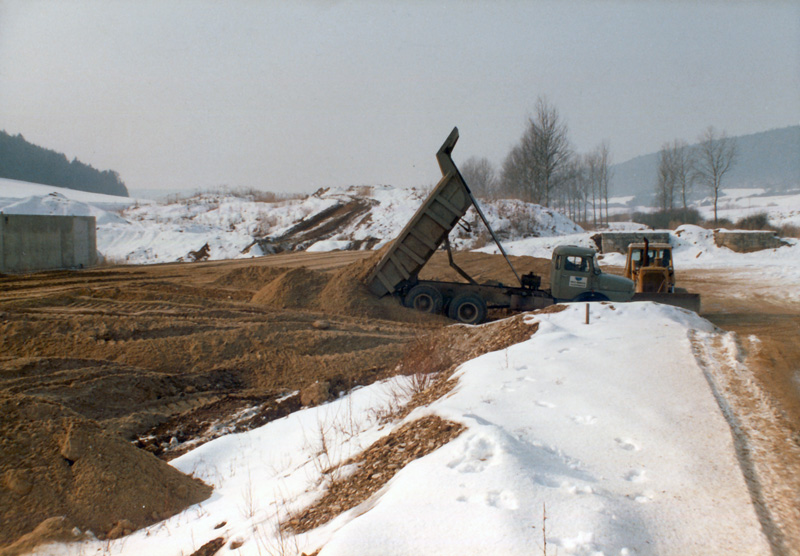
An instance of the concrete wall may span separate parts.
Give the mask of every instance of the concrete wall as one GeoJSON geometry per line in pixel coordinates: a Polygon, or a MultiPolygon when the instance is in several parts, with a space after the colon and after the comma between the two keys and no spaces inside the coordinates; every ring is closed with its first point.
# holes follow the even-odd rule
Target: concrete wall
{"type": "Polygon", "coordinates": [[[645,237],[652,243],[670,243],[670,239],[669,232],[643,231],[638,231],[634,232],[601,232],[600,249],[601,253],[609,253],[614,252],[627,253],[628,244],[633,243],[643,242],[645,237]]]}
{"type": "Polygon", "coordinates": [[[44,270],[88,268],[97,264],[96,237],[96,222],[94,217],[78,216],[65,216],[0,214],[0,273],[20,273],[44,270]]]}
{"type": "Polygon", "coordinates": [[[778,248],[788,243],[779,238],[774,232],[768,231],[736,231],[718,230],[714,232],[715,244],[719,247],[726,247],[736,252],[745,253],[768,249],[778,248]]]}

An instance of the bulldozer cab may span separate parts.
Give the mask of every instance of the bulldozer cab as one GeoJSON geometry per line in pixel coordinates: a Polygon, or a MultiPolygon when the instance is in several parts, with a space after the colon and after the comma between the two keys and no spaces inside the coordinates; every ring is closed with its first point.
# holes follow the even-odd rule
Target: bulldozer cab
{"type": "Polygon", "coordinates": [[[634,281],[636,293],[670,293],[674,291],[675,281],[671,245],[662,243],[650,243],[646,241],[642,243],[633,243],[628,246],[624,276],[634,281]]]}

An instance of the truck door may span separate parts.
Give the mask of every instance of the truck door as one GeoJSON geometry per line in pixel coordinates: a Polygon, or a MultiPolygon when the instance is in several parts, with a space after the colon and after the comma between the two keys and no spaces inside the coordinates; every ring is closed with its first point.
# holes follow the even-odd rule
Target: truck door
{"type": "Polygon", "coordinates": [[[559,299],[571,300],[583,293],[590,291],[592,268],[592,261],[591,257],[584,257],[572,255],[562,255],[557,258],[556,264],[558,285],[553,288],[554,295],[559,299]]]}

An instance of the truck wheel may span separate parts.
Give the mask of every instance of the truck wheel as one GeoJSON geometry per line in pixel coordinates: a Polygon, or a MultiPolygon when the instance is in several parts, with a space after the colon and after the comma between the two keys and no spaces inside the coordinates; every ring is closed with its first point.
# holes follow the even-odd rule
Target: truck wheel
{"type": "Polygon", "coordinates": [[[466,293],[455,297],[450,304],[448,312],[448,317],[466,324],[479,324],[485,320],[487,313],[486,302],[479,296],[472,293],[466,293]]]}
{"type": "Polygon", "coordinates": [[[605,295],[594,292],[586,292],[576,297],[573,301],[578,302],[593,302],[610,301],[605,295]]]}
{"type": "Polygon", "coordinates": [[[435,288],[425,285],[417,285],[412,288],[406,296],[404,300],[405,306],[411,308],[427,313],[438,314],[442,312],[444,301],[442,294],[435,288]]]}

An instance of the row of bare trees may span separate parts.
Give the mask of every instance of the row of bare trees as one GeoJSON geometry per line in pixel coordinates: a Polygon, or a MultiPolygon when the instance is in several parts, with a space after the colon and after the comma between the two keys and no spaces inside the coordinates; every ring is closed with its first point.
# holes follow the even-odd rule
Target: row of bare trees
{"type": "Polygon", "coordinates": [[[599,224],[608,221],[608,202],[610,179],[610,151],[608,143],[604,142],[591,152],[583,155],[575,153],[569,141],[567,127],[560,117],[556,108],[543,98],[539,98],[536,105],[535,115],[528,118],[528,124],[519,142],[508,154],[499,173],[487,158],[470,157],[461,167],[461,172],[474,193],[479,196],[516,198],[561,210],[574,220],[599,224]]]}
{"type": "Polygon", "coordinates": [[[675,209],[676,197],[680,200],[683,209],[687,210],[687,197],[695,185],[700,185],[710,190],[714,200],[714,219],[716,224],[718,217],[717,210],[718,200],[724,177],[734,164],[737,156],[737,146],[735,140],[728,137],[725,132],[719,132],[710,126],[699,138],[699,143],[693,147],[688,146],[685,141],[677,140],[664,144],[660,152],[659,164],[656,185],[656,204],[662,211],[675,209]]]}

